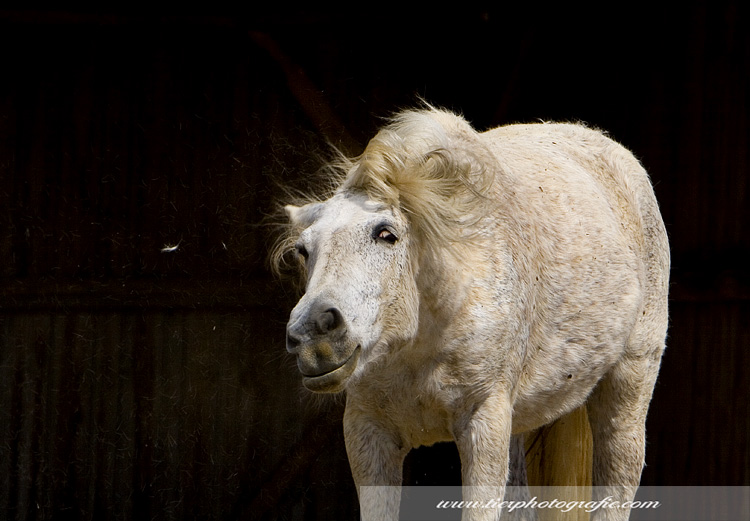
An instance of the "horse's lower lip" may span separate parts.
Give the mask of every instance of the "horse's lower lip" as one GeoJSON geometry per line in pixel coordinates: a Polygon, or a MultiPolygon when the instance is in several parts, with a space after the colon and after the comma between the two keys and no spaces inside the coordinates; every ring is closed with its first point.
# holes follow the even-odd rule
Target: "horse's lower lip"
{"type": "Polygon", "coordinates": [[[308,389],[315,392],[331,393],[341,391],[346,380],[353,372],[356,367],[361,350],[361,346],[357,346],[350,356],[345,362],[335,369],[320,375],[310,376],[303,375],[303,385],[308,389]]]}

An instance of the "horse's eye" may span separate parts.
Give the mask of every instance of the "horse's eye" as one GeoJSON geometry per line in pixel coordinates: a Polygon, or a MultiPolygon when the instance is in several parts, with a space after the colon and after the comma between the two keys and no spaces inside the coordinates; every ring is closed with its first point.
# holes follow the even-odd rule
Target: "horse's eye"
{"type": "Polygon", "coordinates": [[[386,227],[379,227],[376,231],[376,238],[382,240],[390,244],[394,244],[399,238],[390,230],[386,227]]]}
{"type": "Polygon", "coordinates": [[[295,248],[299,256],[300,256],[304,259],[307,260],[309,256],[309,254],[307,250],[304,246],[305,245],[298,244],[294,246],[296,247],[295,248]]]}

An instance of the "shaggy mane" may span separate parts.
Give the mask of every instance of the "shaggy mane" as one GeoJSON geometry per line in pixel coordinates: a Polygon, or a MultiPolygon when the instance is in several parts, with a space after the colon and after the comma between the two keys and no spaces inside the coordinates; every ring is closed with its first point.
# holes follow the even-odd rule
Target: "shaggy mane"
{"type": "MultiPolygon", "coordinates": [[[[346,192],[365,193],[370,199],[397,207],[407,215],[414,235],[421,248],[430,251],[438,249],[455,253],[457,258],[462,258],[460,246],[473,242],[476,234],[471,231],[486,212],[487,195],[493,180],[493,173],[484,166],[491,163],[490,154],[478,138],[477,132],[462,118],[449,112],[430,107],[426,109],[405,111],[391,118],[390,123],[381,129],[369,143],[361,156],[351,159],[342,156],[330,165],[329,173],[337,185],[332,193],[346,192]]],[[[292,248],[299,231],[290,225],[272,255],[272,264],[277,270],[282,265],[285,252],[292,248]]],[[[304,204],[318,200],[310,198],[299,202],[304,204]]]]}

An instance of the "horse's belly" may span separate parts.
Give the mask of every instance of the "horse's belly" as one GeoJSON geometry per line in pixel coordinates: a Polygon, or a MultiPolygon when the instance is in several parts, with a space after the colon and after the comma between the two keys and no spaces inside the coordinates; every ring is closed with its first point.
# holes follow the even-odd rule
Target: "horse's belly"
{"type": "Polygon", "coordinates": [[[516,434],[527,432],[548,424],[580,406],[584,401],[595,385],[596,381],[586,383],[591,385],[584,385],[578,384],[574,389],[556,390],[546,390],[546,392],[538,392],[533,395],[523,397],[516,401],[514,409],[512,432],[516,434]]]}
{"type": "Polygon", "coordinates": [[[569,341],[551,348],[540,350],[537,355],[525,369],[517,387],[516,398],[514,402],[513,433],[517,434],[538,428],[551,422],[580,406],[586,399],[598,382],[620,357],[624,348],[619,349],[609,345],[573,345],[569,341]]]}

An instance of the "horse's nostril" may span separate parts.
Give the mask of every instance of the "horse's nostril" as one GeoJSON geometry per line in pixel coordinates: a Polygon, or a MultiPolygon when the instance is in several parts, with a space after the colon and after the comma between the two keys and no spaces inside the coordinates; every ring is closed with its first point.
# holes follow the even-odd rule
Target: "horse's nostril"
{"type": "Polygon", "coordinates": [[[340,312],[335,308],[330,308],[320,313],[316,320],[316,323],[319,333],[324,334],[338,329],[343,323],[343,318],[340,312]]]}
{"type": "Polygon", "coordinates": [[[301,344],[301,339],[297,338],[291,333],[287,331],[286,342],[286,348],[288,352],[293,353],[295,352],[297,347],[301,344]]]}

